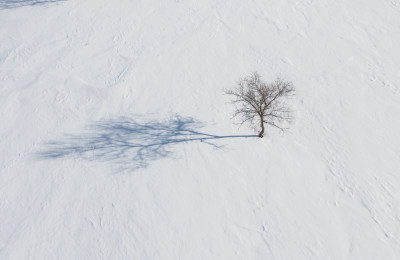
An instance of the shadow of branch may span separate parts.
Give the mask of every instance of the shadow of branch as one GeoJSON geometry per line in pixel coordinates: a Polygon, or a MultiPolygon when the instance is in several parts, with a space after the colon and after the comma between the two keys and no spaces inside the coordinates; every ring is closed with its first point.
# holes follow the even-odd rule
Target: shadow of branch
{"type": "Polygon", "coordinates": [[[37,158],[42,159],[77,158],[82,158],[86,160],[97,160],[113,162],[123,169],[133,170],[146,167],[153,161],[173,155],[173,147],[181,143],[185,143],[198,141],[216,148],[221,148],[214,142],[220,139],[233,138],[241,138],[258,137],[255,135],[233,135],[223,136],[204,133],[199,131],[203,126],[202,122],[197,121],[192,118],[177,117],[163,122],[157,121],[149,121],[140,123],[128,118],[121,118],[117,120],[105,121],[101,121],[94,124],[89,127],[88,132],[81,135],[66,135],[64,140],[45,143],[45,150],[36,154],[37,158]]]}
{"type": "Polygon", "coordinates": [[[31,6],[44,5],[49,3],[53,3],[67,1],[65,0],[0,0],[0,10],[17,8],[20,7],[27,6],[31,6]]]}

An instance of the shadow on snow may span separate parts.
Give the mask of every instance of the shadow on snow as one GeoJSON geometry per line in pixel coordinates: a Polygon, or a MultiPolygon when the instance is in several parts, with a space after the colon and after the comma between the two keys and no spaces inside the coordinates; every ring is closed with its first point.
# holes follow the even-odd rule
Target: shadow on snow
{"type": "Polygon", "coordinates": [[[0,0],[0,10],[7,9],[11,9],[25,6],[29,6],[44,5],[49,3],[53,3],[65,1],[67,0],[0,0]]]}
{"type": "Polygon", "coordinates": [[[219,148],[215,141],[228,138],[239,138],[258,137],[255,135],[231,135],[225,136],[208,134],[198,131],[203,127],[202,123],[190,118],[178,117],[163,122],[157,121],[151,121],[140,123],[128,118],[120,118],[119,120],[105,121],[101,121],[91,125],[86,133],[79,135],[66,135],[63,141],[59,141],[49,142],[45,144],[45,150],[37,154],[38,158],[43,159],[74,158],[82,158],[88,160],[99,160],[113,162],[125,170],[133,170],[146,167],[152,161],[171,156],[173,147],[182,143],[195,142],[199,142],[219,148]]]}

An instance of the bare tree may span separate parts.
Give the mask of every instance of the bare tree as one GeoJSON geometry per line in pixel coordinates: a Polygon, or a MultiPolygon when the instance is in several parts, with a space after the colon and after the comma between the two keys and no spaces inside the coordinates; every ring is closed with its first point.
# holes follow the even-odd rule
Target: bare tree
{"type": "Polygon", "coordinates": [[[235,97],[232,103],[238,105],[233,117],[240,116],[242,124],[249,121],[254,126],[259,125],[261,128],[258,135],[261,139],[264,135],[265,125],[269,125],[283,130],[287,129],[282,126],[285,121],[290,122],[293,117],[292,112],[287,106],[285,102],[285,98],[294,94],[294,88],[291,82],[286,82],[279,78],[277,78],[273,83],[266,83],[262,81],[260,76],[257,72],[253,72],[250,76],[240,80],[237,87],[233,90],[225,90],[225,94],[235,97]]]}

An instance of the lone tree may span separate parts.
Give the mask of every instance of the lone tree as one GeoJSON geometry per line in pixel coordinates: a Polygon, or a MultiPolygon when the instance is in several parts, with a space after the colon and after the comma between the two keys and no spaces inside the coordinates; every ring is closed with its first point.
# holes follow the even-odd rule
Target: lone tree
{"type": "Polygon", "coordinates": [[[284,81],[278,77],[273,83],[266,83],[262,81],[260,76],[257,72],[253,72],[250,76],[240,80],[237,87],[233,90],[225,90],[225,94],[235,97],[232,103],[238,105],[233,117],[240,116],[241,120],[240,125],[246,122],[250,122],[254,126],[259,125],[261,129],[259,132],[258,137],[263,138],[266,124],[283,130],[285,130],[281,123],[289,122],[293,119],[292,112],[284,102],[285,98],[294,94],[294,89],[292,83],[284,81]]]}

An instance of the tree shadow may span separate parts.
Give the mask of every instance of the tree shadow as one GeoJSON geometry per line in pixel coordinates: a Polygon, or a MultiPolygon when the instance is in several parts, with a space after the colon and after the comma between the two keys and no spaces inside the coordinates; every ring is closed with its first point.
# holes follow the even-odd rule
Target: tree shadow
{"type": "Polygon", "coordinates": [[[29,6],[44,5],[50,3],[52,3],[65,1],[67,0],[0,0],[0,10],[8,9],[12,9],[25,6],[29,6]]]}
{"type": "Polygon", "coordinates": [[[109,161],[118,166],[123,170],[134,170],[147,167],[150,162],[167,157],[172,156],[174,146],[183,143],[195,142],[197,141],[218,148],[222,147],[215,143],[217,140],[229,138],[241,138],[258,137],[255,135],[229,135],[225,136],[209,134],[199,131],[204,125],[195,119],[176,116],[175,118],[164,121],[149,121],[140,123],[128,118],[120,118],[116,120],[102,121],[97,122],[91,125],[84,134],[76,135],[65,135],[64,140],[45,143],[45,149],[36,154],[37,158],[42,159],[77,158],[81,158],[87,160],[94,160],[109,161]]]}

